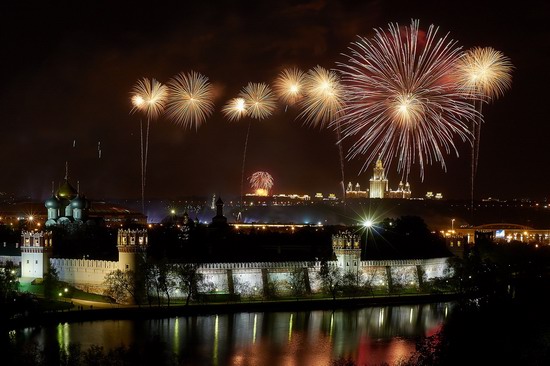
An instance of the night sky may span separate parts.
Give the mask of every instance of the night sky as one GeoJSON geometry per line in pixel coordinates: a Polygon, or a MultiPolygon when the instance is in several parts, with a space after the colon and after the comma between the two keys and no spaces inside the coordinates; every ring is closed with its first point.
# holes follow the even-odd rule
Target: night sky
{"type": "MultiPolygon", "coordinates": [[[[306,71],[318,65],[334,69],[349,45],[360,36],[371,36],[374,28],[387,28],[388,22],[409,26],[411,19],[419,19],[422,30],[433,24],[439,27],[439,36],[448,32],[465,49],[490,46],[508,56],[514,66],[511,88],[504,96],[484,107],[476,198],[547,198],[550,157],[548,146],[547,88],[550,83],[549,61],[550,49],[550,7],[546,1],[525,1],[503,6],[503,2],[459,1],[449,3],[437,1],[406,2],[380,1],[220,1],[182,2],[179,7],[152,2],[147,6],[129,3],[125,6],[100,5],[96,2],[77,2],[66,6],[27,2],[10,2],[0,5],[1,81],[0,93],[1,163],[0,191],[43,200],[51,194],[52,180],[56,188],[65,175],[65,161],[69,162],[69,177],[90,199],[140,198],[140,115],[131,114],[130,91],[138,79],[146,77],[165,82],[178,73],[194,70],[207,76],[217,89],[216,112],[197,130],[185,130],[162,117],[151,124],[146,198],[175,198],[196,195],[237,196],[240,191],[242,159],[248,119],[228,123],[220,108],[249,82],[272,83],[283,68],[294,66],[306,71]]],[[[298,109],[281,105],[270,119],[252,121],[246,157],[245,178],[256,171],[268,171],[275,180],[273,193],[339,193],[340,170],[335,132],[303,126],[298,109]]],[[[414,198],[422,196],[428,191],[441,192],[445,198],[468,199],[470,195],[470,146],[456,139],[460,156],[446,155],[447,172],[438,164],[426,166],[426,175],[422,183],[418,165],[413,165],[410,180],[414,198]]],[[[366,186],[373,169],[359,175],[363,159],[345,161],[346,180],[366,186]]],[[[388,173],[391,189],[396,189],[400,178],[394,166],[388,173]]]]}

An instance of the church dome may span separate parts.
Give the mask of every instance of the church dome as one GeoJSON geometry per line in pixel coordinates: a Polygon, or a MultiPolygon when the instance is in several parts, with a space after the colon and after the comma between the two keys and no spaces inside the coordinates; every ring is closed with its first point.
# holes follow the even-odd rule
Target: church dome
{"type": "Polygon", "coordinates": [[[71,208],[76,209],[85,209],[86,207],[86,200],[79,196],[77,196],[70,202],[71,208]]]}
{"type": "Polygon", "coordinates": [[[60,203],[57,198],[53,197],[51,197],[45,201],[45,207],[49,209],[57,209],[60,207],[60,203]]]}
{"type": "Polygon", "coordinates": [[[77,195],[77,192],[75,188],[66,180],[65,181],[59,188],[56,194],[57,198],[62,198],[70,200],[74,199],[77,195]]]}

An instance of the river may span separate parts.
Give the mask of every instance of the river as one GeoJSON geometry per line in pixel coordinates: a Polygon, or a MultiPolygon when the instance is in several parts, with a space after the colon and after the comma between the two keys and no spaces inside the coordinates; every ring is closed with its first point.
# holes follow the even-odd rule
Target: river
{"type": "Polygon", "coordinates": [[[336,359],[350,359],[361,365],[392,364],[409,356],[415,349],[416,339],[434,334],[441,328],[454,306],[452,302],[426,304],[382,306],[340,310],[318,310],[294,312],[243,312],[228,314],[189,316],[155,319],[86,321],[26,328],[10,332],[10,340],[17,345],[35,343],[42,349],[53,344],[68,351],[70,343],[79,343],[83,351],[94,345],[101,346],[107,351],[118,347],[144,344],[154,338],[165,343],[169,351],[175,353],[182,365],[199,366],[245,365],[250,366],[293,365],[329,365],[336,359]]]}

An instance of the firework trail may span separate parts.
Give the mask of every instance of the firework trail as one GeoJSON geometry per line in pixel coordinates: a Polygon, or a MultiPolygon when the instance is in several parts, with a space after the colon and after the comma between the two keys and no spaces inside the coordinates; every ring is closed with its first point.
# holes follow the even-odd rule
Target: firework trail
{"type": "Polygon", "coordinates": [[[145,215],[145,201],[144,196],[146,181],[147,162],[148,152],[150,122],[160,116],[164,110],[168,95],[168,90],[166,86],[154,79],[141,78],[134,86],[131,92],[131,98],[132,108],[130,113],[139,112],[145,114],[147,121],[146,134],[144,147],[143,125],[140,119],[140,136],[141,158],[141,169],[142,175],[141,179],[142,201],[142,210],[145,215]]]}
{"type": "MultiPolygon", "coordinates": [[[[511,86],[512,79],[511,74],[513,67],[509,59],[500,52],[490,47],[476,47],[465,52],[465,54],[458,62],[456,68],[455,75],[459,84],[471,97],[480,116],[483,102],[488,103],[502,96],[511,86]]],[[[472,125],[475,142],[473,149],[474,170],[473,174],[477,173],[477,168],[479,156],[479,150],[481,123],[472,125]]]]}
{"type": "Polygon", "coordinates": [[[336,72],[327,70],[317,65],[316,67],[308,71],[304,78],[304,96],[300,102],[302,110],[298,117],[304,119],[304,124],[313,127],[326,128],[332,124],[336,132],[337,144],[340,162],[342,198],[345,199],[344,157],[341,141],[341,130],[338,118],[342,112],[344,104],[344,90],[339,76],[336,72]]]}
{"type": "MultiPolygon", "coordinates": [[[[490,47],[476,47],[467,51],[464,55],[457,63],[454,75],[458,84],[463,88],[470,97],[477,111],[481,116],[483,102],[488,103],[503,95],[511,86],[511,73],[513,66],[508,58],[504,56],[501,52],[497,51],[490,47]]],[[[471,211],[473,216],[474,200],[474,182],[478,167],[481,127],[481,121],[475,121],[478,123],[472,123],[471,129],[474,139],[471,152],[471,211]]]]}
{"type": "Polygon", "coordinates": [[[276,96],[268,85],[264,83],[249,83],[241,91],[238,97],[231,100],[226,104],[222,111],[227,118],[231,121],[236,121],[245,116],[249,116],[250,118],[245,139],[242,166],[241,175],[241,208],[242,206],[242,201],[244,185],[244,174],[247,148],[252,119],[261,120],[271,116],[276,107],[276,96]]]}
{"type": "Polygon", "coordinates": [[[186,74],[182,72],[173,77],[167,84],[169,93],[166,109],[166,115],[177,124],[187,128],[195,128],[195,130],[212,114],[214,109],[213,96],[213,88],[206,77],[199,73],[192,71],[186,74]]]}
{"type": "Polygon", "coordinates": [[[251,177],[249,177],[249,181],[252,189],[256,190],[260,189],[269,192],[274,185],[274,181],[273,177],[267,172],[259,171],[254,173],[253,173],[251,177]]]}
{"type": "Polygon", "coordinates": [[[448,35],[437,37],[438,28],[431,25],[425,33],[419,30],[419,22],[412,19],[410,27],[401,27],[397,24],[389,24],[388,30],[375,29],[375,35],[370,39],[361,37],[349,47],[348,63],[338,63],[346,91],[346,102],[343,115],[336,120],[342,124],[343,139],[357,138],[346,155],[351,159],[363,154],[367,156],[361,172],[380,156],[387,167],[394,156],[398,158],[397,169],[407,181],[413,163],[419,162],[421,176],[424,180],[424,165],[437,161],[446,169],[443,153],[458,152],[453,139],[457,136],[463,141],[471,141],[472,137],[467,125],[468,121],[475,122],[477,117],[481,117],[472,105],[465,100],[466,92],[450,79],[449,74],[459,58],[463,54],[456,41],[448,39],[448,35]]]}

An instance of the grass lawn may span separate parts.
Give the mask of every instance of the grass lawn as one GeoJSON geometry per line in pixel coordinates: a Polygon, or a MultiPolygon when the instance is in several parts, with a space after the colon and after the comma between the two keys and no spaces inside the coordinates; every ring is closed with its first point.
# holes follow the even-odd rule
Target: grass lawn
{"type": "MultiPolygon", "coordinates": [[[[89,293],[73,287],[69,285],[64,283],[60,283],[60,289],[61,297],[66,299],[73,298],[83,300],[102,302],[106,302],[107,303],[111,302],[109,298],[105,296],[99,294],[89,293]]],[[[19,291],[23,293],[27,292],[42,298],[44,294],[44,287],[42,283],[38,283],[38,281],[33,281],[33,283],[20,283],[19,291]]]]}

